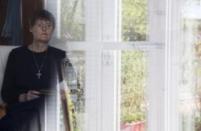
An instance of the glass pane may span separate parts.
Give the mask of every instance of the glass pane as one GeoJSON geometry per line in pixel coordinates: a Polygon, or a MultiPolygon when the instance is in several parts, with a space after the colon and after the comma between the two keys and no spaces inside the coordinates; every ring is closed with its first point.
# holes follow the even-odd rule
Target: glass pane
{"type": "Polygon", "coordinates": [[[147,11],[148,4],[147,0],[122,0],[122,15],[121,21],[122,19],[121,32],[121,37],[122,41],[145,41],[147,37],[148,32],[147,31],[148,9],[147,11]]]}
{"type": "MultiPolygon", "coordinates": [[[[72,119],[73,131],[84,131],[84,126],[85,102],[85,62],[85,53],[82,51],[73,51],[68,54],[69,59],[70,59],[73,66],[73,67],[70,65],[68,65],[64,72],[66,77],[65,77],[69,87],[70,91],[71,102],[70,109],[72,112],[72,119]]],[[[64,127],[65,126],[61,125],[61,129],[64,129],[64,127]]]]}
{"type": "Polygon", "coordinates": [[[146,122],[147,106],[145,93],[145,89],[147,84],[147,78],[146,80],[147,74],[147,60],[143,51],[122,51],[121,56],[121,118],[121,131],[145,131],[146,122]]]}
{"type": "Polygon", "coordinates": [[[82,0],[61,0],[61,39],[71,41],[84,41],[85,37],[85,31],[84,14],[84,1],[82,0]]]}
{"type": "Polygon", "coordinates": [[[182,68],[182,79],[181,84],[179,90],[179,105],[180,127],[180,131],[200,131],[201,129],[201,16],[199,12],[200,9],[201,11],[201,1],[199,0],[184,0],[184,4],[182,12],[183,13],[182,22],[183,44],[182,53],[183,51],[182,68]]]}

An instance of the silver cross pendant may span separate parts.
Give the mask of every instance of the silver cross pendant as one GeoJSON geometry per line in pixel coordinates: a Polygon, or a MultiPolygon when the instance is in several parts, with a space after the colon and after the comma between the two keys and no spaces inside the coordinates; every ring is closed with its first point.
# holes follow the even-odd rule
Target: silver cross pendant
{"type": "Polygon", "coordinates": [[[38,79],[40,79],[42,75],[42,74],[39,69],[38,72],[36,74],[38,79]]]}

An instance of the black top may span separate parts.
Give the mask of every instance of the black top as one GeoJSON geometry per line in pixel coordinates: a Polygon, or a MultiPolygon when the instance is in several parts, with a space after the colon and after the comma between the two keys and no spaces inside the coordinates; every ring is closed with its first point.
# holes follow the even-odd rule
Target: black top
{"type": "Polygon", "coordinates": [[[55,70],[58,70],[61,66],[60,67],[61,61],[64,57],[65,59],[65,51],[49,46],[47,51],[39,53],[34,52],[30,50],[25,46],[21,46],[12,50],[9,55],[6,68],[1,92],[3,101],[9,105],[7,106],[12,105],[18,102],[18,98],[21,93],[25,93],[29,90],[36,90],[40,91],[42,89],[47,89],[51,87],[52,81],[55,77],[55,70]],[[38,78],[36,74],[41,65],[42,65],[41,70],[42,75],[41,75],[40,79],[38,78]]]}

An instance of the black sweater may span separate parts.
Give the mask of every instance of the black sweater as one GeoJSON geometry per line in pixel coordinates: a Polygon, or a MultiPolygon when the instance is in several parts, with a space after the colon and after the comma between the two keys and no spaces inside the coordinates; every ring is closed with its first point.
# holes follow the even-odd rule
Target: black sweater
{"type": "Polygon", "coordinates": [[[9,105],[7,106],[12,105],[18,102],[18,98],[21,93],[25,93],[29,90],[35,90],[39,91],[42,89],[48,89],[51,87],[52,81],[55,77],[55,70],[58,70],[60,68],[61,60],[66,57],[65,55],[65,51],[49,46],[47,51],[40,53],[33,52],[29,50],[26,46],[22,46],[12,50],[9,55],[5,72],[4,77],[1,93],[3,101],[9,105]],[[39,80],[36,74],[38,71],[37,63],[39,67],[42,63],[43,65],[41,72],[42,74],[40,79],[39,80]]]}

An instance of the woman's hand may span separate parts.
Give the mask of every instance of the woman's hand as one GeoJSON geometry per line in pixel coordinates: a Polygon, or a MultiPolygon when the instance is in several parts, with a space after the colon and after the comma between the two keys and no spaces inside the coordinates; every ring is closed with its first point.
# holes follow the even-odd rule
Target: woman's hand
{"type": "Polygon", "coordinates": [[[40,92],[34,90],[30,90],[26,93],[23,93],[19,95],[19,102],[24,102],[29,101],[34,99],[39,98],[40,92]]]}

